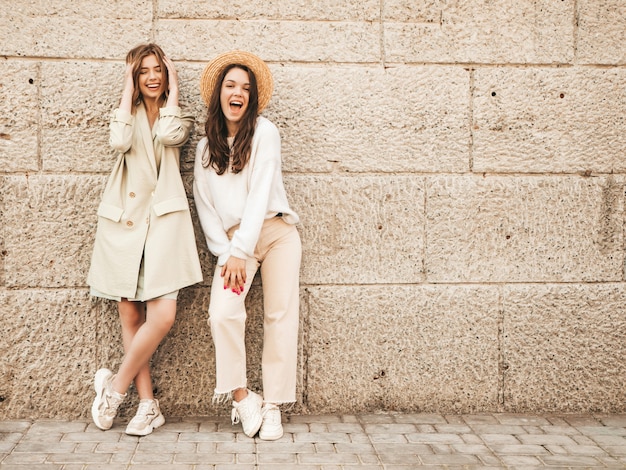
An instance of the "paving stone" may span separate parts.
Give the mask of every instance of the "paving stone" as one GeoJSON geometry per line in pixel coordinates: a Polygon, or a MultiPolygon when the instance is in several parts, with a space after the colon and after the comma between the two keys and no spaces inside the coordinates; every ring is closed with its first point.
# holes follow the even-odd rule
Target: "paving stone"
{"type": "Polygon", "coordinates": [[[492,415],[463,415],[463,418],[466,423],[472,425],[477,425],[481,424],[486,425],[497,424],[498,422],[496,418],[492,415]]]}
{"type": "Polygon", "coordinates": [[[334,445],[338,453],[354,453],[359,455],[369,453],[375,453],[374,446],[370,443],[338,443],[334,445]]]}
{"type": "Polygon", "coordinates": [[[549,445],[574,445],[575,443],[571,438],[567,436],[553,435],[547,435],[543,434],[539,435],[535,434],[517,435],[517,437],[522,444],[549,445]]]}
{"type": "MultiPolygon", "coordinates": [[[[433,432],[449,433],[458,434],[470,433],[471,429],[467,425],[461,424],[443,424],[439,425],[435,425],[433,428],[433,432]]],[[[423,432],[425,431],[420,431],[423,432]]]]}
{"type": "Polygon", "coordinates": [[[20,443],[15,446],[13,450],[14,453],[66,453],[73,452],[76,447],[76,444],[71,442],[65,443],[55,443],[54,447],[47,443],[27,442],[29,443],[20,443]]]}
{"type": "Polygon", "coordinates": [[[328,431],[332,432],[351,433],[363,433],[365,428],[358,423],[329,423],[327,426],[328,431]]]}
{"type": "Polygon", "coordinates": [[[201,454],[174,454],[174,463],[199,464],[222,464],[226,463],[231,464],[235,464],[235,454],[224,454],[205,453],[201,454]]]}
{"type": "Polygon", "coordinates": [[[137,453],[133,456],[132,461],[133,465],[135,463],[157,465],[164,465],[172,463],[174,458],[174,454],[169,453],[165,452],[151,453],[137,453]]]}
{"type": "Polygon", "coordinates": [[[520,425],[525,426],[527,425],[540,426],[549,424],[549,422],[546,418],[538,416],[528,415],[501,414],[500,414],[494,416],[499,423],[507,425],[520,425]]]}
{"type": "Polygon", "coordinates": [[[594,440],[586,436],[580,435],[572,435],[572,439],[579,445],[595,445],[596,443],[594,440]]]}
{"type": "Polygon", "coordinates": [[[27,431],[32,425],[31,421],[9,420],[4,421],[0,421],[0,433],[6,433],[10,432],[17,433],[22,433],[27,431]]]}
{"type": "Polygon", "coordinates": [[[336,452],[335,444],[323,442],[322,443],[318,443],[314,444],[316,453],[332,453],[336,452]]]}
{"type": "Polygon", "coordinates": [[[577,429],[566,424],[562,425],[553,425],[547,426],[541,426],[541,429],[547,434],[575,435],[580,435],[580,433],[577,429]]]}
{"type": "Polygon", "coordinates": [[[416,429],[415,425],[411,424],[401,424],[391,423],[389,424],[370,424],[365,426],[365,431],[370,434],[393,434],[391,433],[403,434],[414,433],[416,429]]]}
{"type": "Polygon", "coordinates": [[[600,445],[622,446],[626,446],[626,436],[604,435],[593,435],[593,440],[600,445]]]}
{"type": "Polygon", "coordinates": [[[417,426],[416,424],[417,432],[420,433],[432,433],[436,432],[436,430],[434,426],[429,424],[418,424],[417,426]]]}
{"type": "Polygon", "coordinates": [[[581,433],[592,436],[604,435],[621,436],[626,436],[626,427],[600,426],[583,426],[578,428],[581,433]]]}
{"type": "Polygon", "coordinates": [[[315,452],[315,445],[311,442],[290,442],[286,443],[266,442],[260,441],[256,446],[258,453],[270,452],[301,453],[310,453],[315,452]]]}
{"type": "Polygon", "coordinates": [[[494,434],[505,434],[512,435],[525,434],[526,432],[522,426],[516,425],[481,425],[473,425],[472,427],[476,433],[481,434],[487,433],[494,434]]]}
{"type": "Polygon", "coordinates": [[[479,436],[472,434],[462,434],[460,436],[466,444],[481,444],[484,442],[479,436]]]}
{"type": "Polygon", "coordinates": [[[370,436],[371,441],[374,443],[406,443],[407,439],[404,435],[398,434],[375,434],[370,436]]]}
{"type": "Polygon", "coordinates": [[[613,455],[620,456],[626,456],[626,446],[606,446],[605,449],[608,452],[613,455]]]}
{"type": "Polygon", "coordinates": [[[111,458],[111,454],[105,453],[101,454],[93,453],[84,453],[80,454],[76,453],[52,453],[47,455],[47,462],[58,463],[104,463],[110,461],[111,458]]]}
{"type": "Polygon", "coordinates": [[[96,431],[84,421],[77,424],[49,421],[35,422],[25,427],[24,421],[2,422],[0,437],[0,470],[39,470],[148,470],[314,470],[413,470],[417,468],[483,470],[507,468],[513,470],[596,468],[626,468],[626,438],[620,415],[613,419],[608,415],[599,416],[585,415],[544,418],[531,414],[460,415],[446,417],[445,422],[424,423],[424,415],[390,413],[384,417],[380,415],[323,417],[318,423],[313,415],[295,419],[293,425],[327,431],[286,433],[281,440],[272,442],[245,436],[240,427],[219,427],[220,420],[170,420],[170,429],[160,429],[142,438],[126,435],[121,424],[108,432],[96,431]],[[405,432],[412,429],[426,429],[430,432],[405,432]]]}
{"type": "Polygon", "coordinates": [[[483,445],[461,444],[452,444],[451,447],[453,451],[463,454],[475,454],[473,455],[482,454],[492,454],[492,451],[488,447],[483,445]]]}
{"type": "Polygon", "coordinates": [[[602,448],[597,446],[575,445],[566,445],[562,447],[566,454],[577,455],[600,456],[607,456],[607,452],[602,448]]]}
{"type": "Polygon", "coordinates": [[[556,445],[546,445],[545,448],[551,453],[555,455],[563,454],[567,454],[567,452],[562,446],[556,445]]]}
{"type": "Polygon", "coordinates": [[[219,432],[209,433],[208,432],[202,433],[182,433],[178,439],[182,442],[229,442],[235,440],[235,435],[232,433],[219,432]]]}
{"type": "Polygon", "coordinates": [[[315,453],[313,454],[302,454],[298,455],[298,461],[307,464],[317,463],[318,464],[339,464],[344,465],[349,464],[354,465],[359,463],[358,457],[354,454],[323,453],[315,453]]]}
{"type": "Polygon", "coordinates": [[[2,470],[61,470],[64,466],[60,464],[56,465],[48,463],[44,464],[28,464],[28,466],[17,463],[6,463],[4,460],[1,465],[2,470]]]}
{"type": "Polygon", "coordinates": [[[258,455],[258,464],[297,464],[297,454],[277,453],[264,453],[258,455]]]}
{"type": "Polygon", "coordinates": [[[374,449],[380,454],[399,454],[403,453],[418,454],[433,453],[432,448],[425,444],[401,443],[374,443],[374,449]]]}
{"type": "Polygon", "coordinates": [[[430,444],[431,448],[432,448],[434,453],[437,454],[450,454],[452,453],[452,449],[450,445],[434,443],[435,444],[430,444]]]}
{"type": "Polygon", "coordinates": [[[439,444],[462,444],[463,442],[459,435],[454,434],[450,434],[420,433],[414,433],[412,434],[407,434],[407,440],[410,442],[420,443],[439,444]]]}
{"type": "Polygon", "coordinates": [[[536,457],[532,456],[502,456],[501,459],[503,463],[509,466],[527,466],[525,467],[534,466],[541,466],[542,464],[540,460],[536,457]]]}
{"type": "Polygon", "coordinates": [[[552,466],[559,465],[566,466],[595,467],[599,466],[599,463],[597,459],[591,457],[577,456],[551,456],[540,456],[541,460],[548,465],[552,466]]]}
{"type": "Polygon", "coordinates": [[[439,454],[437,455],[431,454],[433,455],[425,455],[420,457],[424,464],[428,465],[432,465],[436,464],[441,465],[476,465],[480,464],[480,460],[476,456],[470,455],[451,454],[447,455],[443,455],[439,454]]]}
{"type": "Polygon", "coordinates": [[[480,437],[489,445],[515,445],[520,444],[520,441],[514,436],[506,434],[482,434],[480,437]]]}
{"type": "Polygon", "coordinates": [[[256,455],[254,454],[246,454],[238,453],[236,456],[236,461],[237,465],[244,464],[254,464],[258,463],[257,460],[258,460],[256,455]]]}
{"type": "Polygon", "coordinates": [[[216,451],[219,453],[251,453],[255,452],[255,446],[254,442],[220,442],[216,444],[216,451]]]}
{"type": "Polygon", "coordinates": [[[626,428],[626,414],[622,415],[612,415],[599,418],[602,423],[607,426],[612,426],[626,428]]]}
{"type": "Polygon", "coordinates": [[[343,433],[332,433],[312,432],[310,433],[298,433],[294,434],[294,440],[297,442],[334,442],[332,443],[341,442],[350,442],[350,439],[348,435],[343,433]]]}
{"type": "Polygon", "coordinates": [[[3,466],[6,464],[24,464],[22,465],[30,464],[28,465],[43,463],[45,462],[48,454],[46,453],[17,453],[13,454],[10,454],[4,458],[1,462],[3,466]]]}
{"type": "Polygon", "coordinates": [[[420,460],[417,454],[407,453],[380,453],[379,457],[381,461],[385,466],[386,469],[388,464],[403,464],[401,465],[415,464],[420,461],[420,460]]]}
{"type": "Polygon", "coordinates": [[[498,454],[505,454],[528,455],[540,455],[549,453],[544,447],[536,445],[496,445],[492,446],[492,450],[498,454]]]}

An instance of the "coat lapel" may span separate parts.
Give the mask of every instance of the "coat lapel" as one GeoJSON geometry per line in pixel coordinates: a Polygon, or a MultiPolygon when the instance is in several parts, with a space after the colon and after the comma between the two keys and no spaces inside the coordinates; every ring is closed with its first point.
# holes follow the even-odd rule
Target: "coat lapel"
{"type": "Polygon", "coordinates": [[[140,137],[145,148],[151,168],[152,168],[156,180],[158,174],[156,164],[156,158],[154,148],[154,144],[150,127],[146,111],[142,102],[137,108],[137,113],[136,117],[138,125],[139,125],[140,137]]]}

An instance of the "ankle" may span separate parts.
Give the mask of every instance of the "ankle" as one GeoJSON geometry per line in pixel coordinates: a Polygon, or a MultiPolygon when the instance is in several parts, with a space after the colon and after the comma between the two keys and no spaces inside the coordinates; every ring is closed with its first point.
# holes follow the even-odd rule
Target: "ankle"
{"type": "Polygon", "coordinates": [[[118,377],[114,377],[110,384],[111,390],[113,392],[117,394],[122,397],[126,397],[126,393],[124,392],[120,392],[118,386],[116,386],[116,378],[118,377]]]}
{"type": "Polygon", "coordinates": [[[239,402],[246,398],[248,396],[248,392],[247,388],[240,388],[233,391],[233,399],[235,402],[239,402]]]}

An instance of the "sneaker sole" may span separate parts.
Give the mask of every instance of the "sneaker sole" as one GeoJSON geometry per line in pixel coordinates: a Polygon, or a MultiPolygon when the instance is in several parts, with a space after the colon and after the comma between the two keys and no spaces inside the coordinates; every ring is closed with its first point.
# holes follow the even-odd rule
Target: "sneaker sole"
{"type": "Polygon", "coordinates": [[[111,428],[112,424],[107,426],[100,421],[98,410],[98,403],[102,400],[102,396],[104,391],[104,382],[106,378],[112,373],[107,369],[101,369],[96,372],[94,380],[94,386],[96,393],[96,397],[92,405],[91,412],[94,423],[99,429],[103,430],[107,430],[111,428]]]}
{"type": "Polygon", "coordinates": [[[258,420],[258,426],[256,422],[254,426],[252,429],[252,431],[248,432],[247,433],[244,429],[244,434],[245,434],[249,437],[253,438],[259,431],[261,427],[262,423],[262,418],[258,420]]]}
{"type": "Polygon", "coordinates": [[[263,440],[266,440],[271,441],[280,439],[284,434],[282,428],[280,434],[265,434],[261,431],[259,434],[259,438],[263,440]]]}
{"type": "Polygon", "coordinates": [[[152,433],[156,429],[162,426],[165,422],[164,416],[161,414],[154,419],[152,423],[142,430],[135,430],[127,428],[125,432],[127,435],[140,436],[145,436],[152,433]]]}

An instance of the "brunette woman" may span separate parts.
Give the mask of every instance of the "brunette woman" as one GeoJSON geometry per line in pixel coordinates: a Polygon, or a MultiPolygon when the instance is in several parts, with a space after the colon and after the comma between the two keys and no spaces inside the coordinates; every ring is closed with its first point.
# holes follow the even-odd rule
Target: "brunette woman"
{"type": "Polygon", "coordinates": [[[261,439],[278,440],[283,434],[279,404],[295,403],[299,308],[299,273],[301,257],[301,241],[295,225],[300,220],[288,203],[281,170],[281,141],[277,127],[260,114],[269,102],[273,89],[272,75],[267,65],[258,57],[245,51],[233,51],[218,56],[206,66],[201,78],[201,94],[208,107],[208,116],[205,128],[206,136],[198,143],[194,171],[194,198],[209,250],[218,258],[212,285],[209,309],[209,320],[216,353],[216,400],[232,400],[232,424],[241,421],[244,433],[252,438],[258,432],[261,439]],[[255,274],[260,267],[264,300],[264,333],[262,363],[263,396],[247,389],[245,334],[246,312],[244,302],[255,274]]]}

